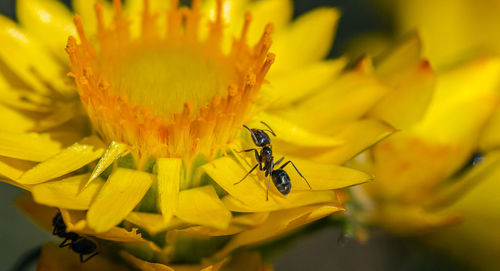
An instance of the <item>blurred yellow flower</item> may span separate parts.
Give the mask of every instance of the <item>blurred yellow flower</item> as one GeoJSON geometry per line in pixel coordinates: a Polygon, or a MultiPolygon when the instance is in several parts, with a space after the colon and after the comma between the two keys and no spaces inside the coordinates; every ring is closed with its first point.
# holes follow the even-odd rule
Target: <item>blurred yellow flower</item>
{"type": "MultiPolygon", "coordinates": [[[[500,37],[494,34],[500,23],[500,2],[487,0],[473,1],[469,0],[447,1],[401,1],[387,0],[388,5],[394,12],[397,34],[403,34],[416,29],[422,36],[424,56],[429,59],[442,78],[436,89],[436,99],[433,111],[439,108],[450,111],[450,115],[440,120],[441,125],[434,128],[434,132],[417,130],[412,134],[406,131],[398,138],[376,151],[381,159],[387,159],[388,155],[396,156],[378,165],[386,168],[384,179],[404,176],[395,174],[405,170],[396,170],[396,166],[403,167],[420,168],[421,173],[409,168],[405,180],[407,191],[415,195],[413,203],[387,209],[382,217],[400,217],[402,213],[406,214],[405,220],[416,227],[406,231],[413,234],[417,230],[426,230],[444,223],[460,221],[457,225],[440,229],[425,237],[426,241],[470,265],[473,270],[498,270],[500,266],[496,257],[500,250],[500,242],[495,225],[500,217],[500,213],[497,209],[498,196],[496,182],[499,167],[498,150],[500,143],[500,111],[497,105],[498,85],[498,59],[500,52],[500,37]],[[419,140],[420,147],[411,148],[409,143],[416,145],[415,139],[419,140]],[[391,163],[397,156],[401,159],[400,163],[391,163]],[[438,94],[446,92],[439,86],[448,88],[446,96],[438,94]],[[413,155],[400,155],[406,150],[413,155]],[[392,164],[392,169],[387,168],[387,162],[392,164]],[[415,206],[418,199],[422,201],[415,206]],[[417,198],[416,193],[422,194],[417,198]]],[[[383,223],[394,230],[394,226],[400,222],[383,223]]],[[[381,191],[383,186],[376,188],[381,191]]]]}
{"type": "Polygon", "coordinates": [[[398,0],[388,0],[394,10],[396,21],[396,30],[401,34],[418,29],[422,36],[425,46],[423,51],[425,57],[429,59],[437,69],[456,64],[461,61],[476,57],[500,53],[500,37],[491,34],[496,31],[496,26],[500,25],[500,19],[497,15],[500,11],[500,2],[493,0],[447,0],[443,1],[417,0],[402,1],[398,0]]]}
{"type": "MultiPolygon", "coordinates": [[[[290,23],[293,5],[287,0],[260,1],[193,1],[191,7],[179,6],[177,1],[131,0],[125,3],[75,0],[73,6],[77,14],[72,22],[72,14],[58,1],[20,0],[17,7],[19,25],[4,17],[0,17],[0,30],[3,87],[0,114],[4,124],[0,131],[0,174],[8,178],[7,182],[29,191],[36,204],[25,198],[18,205],[48,229],[55,210],[45,206],[60,208],[67,231],[98,239],[101,254],[94,264],[105,270],[108,259],[122,259],[139,269],[206,268],[231,268],[245,262],[246,257],[256,258],[255,264],[265,266],[257,255],[233,252],[239,248],[266,242],[342,209],[335,190],[371,180],[371,175],[339,165],[393,132],[392,127],[375,119],[360,119],[387,91],[361,67],[339,76],[347,60],[323,60],[330,48],[339,13],[333,8],[318,8],[290,23]],[[274,155],[292,160],[311,184],[311,190],[295,170],[288,170],[292,183],[292,191],[286,198],[271,186],[268,199],[264,173],[251,174],[243,183],[235,185],[256,162],[254,156],[233,151],[254,147],[242,124],[257,128],[261,120],[266,121],[278,135],[272,138],[274,155]],[[67,37],[68,61],[62,53],[67,37]],[[74,86],[65,75],[67,71],[74,80],[74,86]],[[331,111],[333,99],[339,107],[331,111]]],[[[42,270],[63,269],[79,260],[76,256],[70,259],[52,245],[46,245],[38,267],[42,270]],[[50,264],[63,258],[58,268],[50,264]]]]}
{"type": "MultiPolygon", "coordinates": [[[[496,108],[499,100],[500,80],[500,59],[495,57],[483,57],[469,60],[450,68],[434,71],[427,65],[431,80],[427,86],[428,94],[411,97],[412,103],[405,103],[406,108],[400,108],[397,118],[376,114],[401,130],[351,161],[352,165],[372,173],[376,181],[365,185],[360,189],[355,189],[355,197],[363,202],[365,208],[361,218],[366,223],[382,227],[396,234],[413,236],[432,233],[425,240],[454,253],[462,259],[475,259],[475,268],[481,267],[487,270],[496,270],[496,264],[490,265],[495,259],[489,256],[491,251],[498,251],[498,243],[493,241],[495,235],[486,225],[496,220],[498,216],[495,211],[486,206],[495,206],[496,193],[492,187],[500,160],[497,151],[491,151],[499,146],[496,108]],[[408,123],[399,121],[414,115],[418,111],[421,116],[408,123]],[[424,95],[429,103],[420,103],[424,95]],[[472,245],[476,253],[470,253],[472,245]]],[[[399,45],[400,61],[404,63],[418,63],[412,60],[421,58],[422,44],[418,35],[414,35],[399,45]]],[[[394,80],[408,80],[393,72],[387,78],[394,80]]],[[[419,70],[411,70],[415,79],[419,70]]],[[[381,69],[380,64],[375,70],[381,69]]],[[[414,81],[413,86],[419,86],[414,81]]]]}

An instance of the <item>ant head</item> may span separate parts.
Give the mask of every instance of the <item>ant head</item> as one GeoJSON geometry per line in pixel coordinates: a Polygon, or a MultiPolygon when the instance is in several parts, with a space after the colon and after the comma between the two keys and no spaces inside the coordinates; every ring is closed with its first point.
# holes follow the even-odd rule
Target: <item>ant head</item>
{"type": "Polygon", "coordinates": [[[250,131],[254,144],[260,147],[263,147],[271,144],[271,141],[269,137],[265,131],[264,130],[256,129],[251,129],[244,125],[245,128],[250,131]]]}

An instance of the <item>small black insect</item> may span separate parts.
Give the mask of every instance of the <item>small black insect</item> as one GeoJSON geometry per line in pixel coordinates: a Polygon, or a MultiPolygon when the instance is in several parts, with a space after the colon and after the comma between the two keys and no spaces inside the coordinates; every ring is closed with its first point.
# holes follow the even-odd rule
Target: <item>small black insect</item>
{"type": "Polygon", "coordinates": [[[291,182],[289,176],[284,169],[284,167],[291,163],[297,172],[305,181],[311,190],[311,187],[307,180],[299,171],[292,161],[288,161],[279,167],[279,169],[273,169],[284,160],[284,157],[280,158],[278,161],[274,162],[274,157],[272,153],[272,147],[270,138],[266,131],[271,133],[274,137],[276,135],[270,126],[261,120],[261,123],[269,129],[251,129],[244,125],[242,126],[250,132],[253,141],[256,146],[261,147],[260,152],[255,148],[239,151],[240,152],[248,152],[253,151],[257,160],[257,164],[239,181],[233,184],[235,185],[240,183],[258,167],[260,170],[265,172],[265,176],[269,178],[267,184],[267,189],[266,200],[268,200],[269,189],[270,181],[272,180],[275,186],[281,194],[288,195],[291,189],[291,182]]]}
{"type": "Polygon", "coordinates": [[[100,252],[96,252],[97,248],[96,243],[91,240],[84,237],[76,233],[72,232],[67,232],[66,229],[67,229],[61,214],[59,211],[55,216],[52,221],[53,228],[53,235],[63,238],[65,238],[59,247],[67,247],[71,248],[74,252],[79,254],[81,263],[85,263],[100,252]],[[84,255],[91,255],[84,259],[84,255]]]}

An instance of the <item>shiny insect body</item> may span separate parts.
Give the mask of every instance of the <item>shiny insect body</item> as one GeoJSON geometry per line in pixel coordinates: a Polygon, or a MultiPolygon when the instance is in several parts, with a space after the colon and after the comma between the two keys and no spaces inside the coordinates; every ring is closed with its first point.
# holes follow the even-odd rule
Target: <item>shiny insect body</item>
{"type": "Polygon", "coordinates": [[[260,151],[256,148],[239,151],[240,152],[254,152],[257,162],[257,163],[242,179],[234,184],[235,185],[240,183],[258,167],[260,170],[265,172],[265,177],[268,177],[266,196],[266,200],[268,200],[270,180],[271,180],[280,193],[284,195],[288,195],[291,189],[291,184],[290,177],[284,169],[288,164],[291,164],[297,172],[305,181],[311,190],[311,187],[306,179],[297,168],[292,161],[288,161],[279,167],[279,170],[274,168],[284,160],[284,156],[275,162],[272,150],[271,140],[267,132],[271,133],[274,137],[276,135],[269,125],[264,122],[260,122],[268,128],[266,129],[251,129],[244,125],[242,126],[250,132],[253,141],[256,146],[261,148],[260,151]]]}
{"type": "Polygon", "coordinates": [[[58,247],[68,247],[80,256],[80,260],[82,263],[86,262],[99,253],[100,252],[96,252],[97,246],[95,242],[76,233],[72,232],[67,232],[67,228],[65,223],[60,212],[58,212],[52,220],[53,230],[52,234],[65,239],[63,241],[58,247]],[[84,259],[84,255],[89,255],[88,257],[84,259]]]}

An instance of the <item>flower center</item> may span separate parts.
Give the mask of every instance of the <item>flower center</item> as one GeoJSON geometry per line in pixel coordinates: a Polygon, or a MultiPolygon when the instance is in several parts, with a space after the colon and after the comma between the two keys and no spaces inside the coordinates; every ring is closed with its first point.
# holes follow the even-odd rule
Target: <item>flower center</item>
{"type": "Polygon", "coordinates": [[[179,7],[177,1],[172,1],[172,8],[167,12],[168,20],[166,33],[162,33],[156,23],[156,14],[151,13],[145,0],[142,16],[142,30],[137,39],[130,34],[129,21],[122,15],[120,0],[114,0],[115,16],[110,26],[105,26],[100,4],[96,5],[98,24],[96,44],[91,43],[84,33],[81,19],[75,15],[75,23],[82,43],[78,45],[74,37],[69,38],[67,48],[79,95],[95,130],[107,141],[117,141],[129,144],[143,157],[194,157],[200,153],[210,158],[228,145],[238,132],[242,124],[252,115],[258,92],[266,74],[274,60],[274,55],[269,54],[271,26],[267,26],[261,39],[255,46],[248,46],[244,40],[250,21],[248,14],[240,38],[235,39],[229,54],[224,54],[221,45],[223,24],[221,19],[222,1],[218,0],[214,20],[208,23],[208,31],[202,29],[198,0],[193,0],[191,8],[179,7]],[[199,36],[208,36],[204,40],[199,36]]]}
{"type": "Polygon", "coordinates": [[[187,50],[180,48],[153,48],[134,52],[122,59],[119,59],[109,66],[109,73],[105,76],[110,79],[110,84],[117,87],[116,91],[121,95],[128,97],[131,104],[150,108],[154,114],[166,116],[175,112],[182,112],[185,103],[192,103],[195,109],[208,105],[213,96],[228,96],[228,86],[233,82],[237,81],[237,75],[233,66],[223,60],[211,59],[193,50],[187,50]]]}

